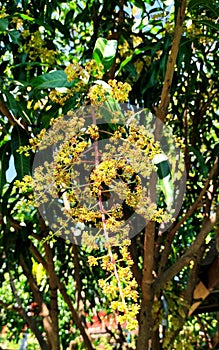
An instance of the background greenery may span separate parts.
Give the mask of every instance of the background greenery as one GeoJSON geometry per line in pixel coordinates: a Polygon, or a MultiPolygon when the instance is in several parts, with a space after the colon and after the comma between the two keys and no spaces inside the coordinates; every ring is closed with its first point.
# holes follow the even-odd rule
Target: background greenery
{"type": "MultiPolygon", "coordinates": [[[[158,303],[154,297],[149,302],[153,322],[147,320],[154,349],[164,348],[173,349],[210,349],[217,326],[215,314],[188,317],[188,311],[192,302],[192,293],[199,280],[198,271],[208,243],[218,236],[218,173],[217,160],[219,149],[218,136],[219,132],[218,109],[218,28],[219,4],[217,0],[187,0],[185,18],[183,12],[184,1],[155,1],[149,0],[117,1],[97,0],[79,1],[1,1],[0,24],[0,94],[0,195],[0,242],[0,303],[2,307],[0,315],[0,324],[8,327],[7,337],[15,342],[19,340],[25,323],[41,341],[41,349],[68,349],[71,340],[79,344],[83,340],[85,345],[75,345],[79,348],[99,348],[98,340],[92,340],[82,332],[92,316],[102,310],[112,313],[97,280],[106,277],[106,271],[88,265],[89,249],[76,247],[60,238],[47,244],[42,242],[49,231],[36,209],[26,210],[23,203],[28,197],[28,191],[24,193],[14,186],[15,181],[31,174],[33,153],[28,157],[17,152],[18,147],[29,145],[29,139],[36,136],[44,129],[49,129],[51,119],[78,107],[85,101],[90,85],[78,85],[75,81],[69,84],[64,70],[71,63],[84,65],[91,60],[96,41],[100,37],[116,41],[119,46],[108,65],[102,56],[96,60],[106,65],[103,80],[116,79],[130,84],[132,89],[129,95],[129,103],[146,108],[169,124],[185,146],[185,161],[187,173],[186,193],[180,213],[174,225],[161,237],[156,237],[154,231],[153,268],[155,279],[149,288],[157,288],[158,303]],[[168,67],[168,57],[178,49],[173,76],[164,105],[162,95],[168,67]],[[168,307],[168,330],[162,330],[163,339],[159,340],[157,329],[164,316],[160,295],[165,295],[168,307]],[[71,93],[63,94],[56,88],[68,87],[71,93]],[[32,302],[38,303],[35,311],[29,310],[32,302]],[[174,42],[178,34],[181,38],[179,45],[174,42]],[[190,255],[186,255],[193,243],[194,249],[190,255]],[[182,11],[182,18],[176,17],[182,11]]],[[[130,251],[134,262],[133,273],[139,285],[139,302],[146,300],[142,286],[143,261],[147,266],[148,247],[144,244],[144,231],[132,240],[130,251]]],[[[115,337],[110,331],[104,349],[109,349],[110,343],[135,348],[134,334],[128,346],[126,333],[117,323],[115,337]]],[[[141,326],[139,338],[143,338],[141,326]]],[[[98,255],[104,252],[91,252],[98,255]]]]}

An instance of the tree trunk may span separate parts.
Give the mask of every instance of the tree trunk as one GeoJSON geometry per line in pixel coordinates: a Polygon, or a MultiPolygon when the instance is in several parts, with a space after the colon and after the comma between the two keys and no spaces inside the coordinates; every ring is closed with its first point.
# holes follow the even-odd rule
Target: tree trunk
{"type": "Polygon", "coordinates": [[[53,328],[52,321],[50,315],[49,309],[44,301],[40,291],[35,281],[31,271],[28,269],[25,263],[23,256],[21,254],[20,259],[20,263],[22,267],[24,275],[26,276],[35,300],[38,305],[39,305],[40,311],[40,316],[42,316],[43,324],[44,329],[46,333],[49,347],[50,350],[55,350],[56,348],[56,340],[55,342],[56,336],[53,328]]]}
{"type": "Polygon", "coordinates": [[[22,305],[20,298],[16,289],[15,286],[13,276],[12,278],[11,274],[9,269],[10,278],[10,282],[13,294],[14,294],[18,307],[16,311],[20,314],[27,324],[37,339],[40,346],[41,350],[49,350],[49,347],[45,340],[44,340],[42,335],[39,329],[35,319],[32,318],[28,316],[25,310],[22,305]]]}
{"type": "Polygon", "coordinates": [[[53,337],[52,350],[60,350],[59,330],[58,317],[58,296],[57,292],[58,288],[53,259],[53,253],[49,245],[50,244],[44,243],[44,248],[46,253],[48,270],[47,271],[49,276],[50,294],[50,313],[52,324],[53,333],[53,337]]]}
{"type": "Polygon", "coordinates": [[[151,221],[147,225],[145,230],[144,249],[143,275],[142,282],[142,299],[140,315],[139,324],[139,331],[137,345],[137,350],[147,350],[152,349],[152,327],[153,323],[152,314],[152,307],[154,298],[153,285],[153,278],[154,256],[154,241],[155,223],[151,221]]]}
{"type": "MultiPolygon", "coordinates": [[[[90,336],[86,328],[82,322],[80,317],[75,309],[71,298],[68,294],[65,287],[64,283],[60,281],[60,280],[56,273],[55,273],[54,277],[56,281],[59,290],[63,297],[63,299],[67,305],[72,315],[72,318],[80,332],[86,347],[86,349],[90,350],[94,350],[90,336]]],[[[48,266],[46,261],[45,260],[34,245],[32,243],[31,248],[31,250],[34,255],[39,262],[41,262],[44,267],[47,271],[48,273],[48,266]]]]}

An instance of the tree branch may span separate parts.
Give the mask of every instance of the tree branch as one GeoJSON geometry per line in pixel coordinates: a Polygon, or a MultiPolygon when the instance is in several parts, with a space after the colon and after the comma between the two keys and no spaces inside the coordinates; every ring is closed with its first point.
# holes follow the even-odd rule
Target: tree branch
{"type": "Polygon", "coordinates": [[[58,287],[57,282],[55,276],[55,268],[53,258],[53,252],[49,245],[45,243],[44,244],[44,249],[46,254],[49,279],[50,293],[50,312],[53,329],[53,350],[58,350],[60,349],[59,330],[59,323],[58,316],[59,312],[58,303],[58,287]]]}
{"type": "Polygon", "coordinates": [[[160,290],[165,283],[169,280],[170,280],[181,271],[183,267],[185,267],[194,257],[197,254],[201,247],[205,239],[209,233],[219,221],[219,206],[218,206],[215,213],[209,218],[207,218],[204,222],[201,230],[194,241],[188,249],[186,253],[173,265],[165,271],[164,272],[154,283],[154,288],[156,292],[160,290]]]}
{"type": "MultiPolygon", "coordinates": [[[[86,329],[82,323],[80,318],[76,310],[75,309],[70,296],[68,294],[66,290],[66,288],[64,284],[59,278],[56,272],[54,275],[55,282],[57,285],[59,290],[62,295],[64,300],[68,307],[71,313],[73,319],[83,338],[85,344],[88,350],[93,350],[92,342],[91,341],[90,336],[86,329]]],[[[46,270],[48,273],[48,264],[34,245],[33,243],[30,245],[30,249],[33,254],[38,261],[38,262],[42,263],[43,266],[46,270]]]]}
{"type": "Polygon", "coordinates": [[[13,127],[16,123],[17,124],[28,132],[28,126],[26,122],[22,119],[21,118],[21,122],[18,120],[12,115],[3,101],[3,100],[0,99],[0,111],[3,115],[3,116],[7,117],[8,120],[13,127]]]}
{"type": "Polygon", "coordinates": [[[188,210],[184,216],[182,218],[172,229],[168,234],[165,244],[165,247],[163,252],[162,255],[159,269],[158,276],[161,274],[165,267],[167,262],[170,250],[170,248],[176,233],[181,226],[193,213],[198,207],[203,197],[207,190],[210,183],[210,182],[218,170],[218,158],[217,158],[212,169],[211,170],[208,178],[205,183],[203,188],[200,193],[195,202],[188,210]]]}
{"type": "Polygon", "coordinates": [[[23,255],[21,253],[20,258],[20,264],[23,270],[24,275],[26,276],[35,300],[39,306],[41,311],[40,314],[42,317],[43,324],[45,331],[46,332],[49,345],[52,346],[53,344],[53,327],[51,319],[49,310],[46,304],[43,299],[42,295],[36,283],[31,271],[28,268],[25,262],[23,255]]]}
{"type": "MultiPolygon", "coordinates": [[[[49,350],[48,344],[47,344],[43,338],[41,333],[38,327],[36,320],[29,316],[28,315],[23,307],[15,285],[13,277],[11,274],[10,269],[9,271],[11,288],[14,296],[18,305],[18,307],[15,307],[11,308],[10,306],[10,309],[19,313],[20,314],[36,337],[42,350],[49,350]]],[[[2,305],[5,309],[5,307],[8,308],[8,305],[5,303],[0,301],[0,305],[2,305]]]]}
{"type": "Polygon", "coordinates": [[[170,98],[170,91],[172,83],[175,66],[179,48],[179,46],[183,30],[183,23],[185,15],[186,5],[186,0],[176,0],[175,3],[175,7],[177,2],[179,4],[174,31],[174,33],[171,50],[170,51],[167,63],[166,72],[164,80],[164,83],[161,94],[161,99],[159,104],[158,107],[155,107],[156,116],[161,120],[164,121],[165,118],[167,113],[167,109],[169,104],[170,98]]]}

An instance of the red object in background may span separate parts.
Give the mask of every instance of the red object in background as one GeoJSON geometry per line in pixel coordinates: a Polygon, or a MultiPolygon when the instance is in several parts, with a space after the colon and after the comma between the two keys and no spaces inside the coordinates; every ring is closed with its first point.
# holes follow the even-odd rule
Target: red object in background
{"type": "Polygon", "coordinates": [[[116,314],[112,315],[113,314],[108,314],[104,311],[102,311],[92,317],[91,322],[87,322],[87,326],[89,333],[93,334],[96,333],[105,333],[107,332],[107,328],[111,330],[117,328],[116,318],[116,314]]]}

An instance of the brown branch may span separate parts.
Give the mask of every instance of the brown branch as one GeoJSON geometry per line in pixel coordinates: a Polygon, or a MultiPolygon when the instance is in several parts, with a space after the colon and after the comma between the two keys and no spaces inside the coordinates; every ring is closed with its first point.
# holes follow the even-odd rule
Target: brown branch
{"type": "Polygon", "coordinates": [[[203,223],[202,229],[201,230],[194,241],[188,249],[186,253],[179,258],[179,260],[173,265],[165,271],[163,273],[154,283],[154,287],[155,291],[159,291],[163,286],[166,282],[170,280],[182,270],[185,266],[189,264],[191,260],[193,260],[196,255],[197,254],[198,254],[205,239],[209,233],[214,227],[218,222],[219,218],[219,206],[218,206],[215,213],[209,218],[206,219],[203,223]]]}
{"type": "Polygon", "coordinates": [[[144,258],[143,265],[142,288],[142,298],[140,311],[139,324],[139,329],[137,345],[136,350],[147,349],[149,348],[149,344],[152,333],[152,325],[153,321],[152,312],[152,307],[154,295],[152,285],[153,287],[153,278],[154,256],[154,242],[155,222],[150,221],[147,225],[145,230],[144,245],[144,258]]]}
{"type": "Polygon", "coordinates": [[[40,253],[34,244],[31,242],[29,246],[30,251],[34,256],[38,262],[39,263],[41,263],[46,271],[48,271],[48,266],[46,261],[40,253]]]}
{"type": "Polygon", "coordinates": [[[142,272],[139,266],[138,265],[138,261],[139,257],[137,243],[135,238],[134,237],[131,241],[131,245],[129,247],[129,251],[131,255],[131,257],[134,263],[131,267],[132,272],[137,282],[139,287],[141,288],[142,282],[142,272]]]}
{"type": "Polygon", "coordinates": [[[186,5],[186,0],[176,0],[175,3],[175,7],[177,2],[179,4],[174,31],[174,33],[171,50],[170,51],[167,63],[165,78],[164,77],[164,82],[161,94],[161,99],[159,104],[158,107],[155,107],[156,116],[163,121],[164,121],[165,118],[167,113],[167,109],[169,104],[170,98],[170,91],[172,83],[174,71],[175,71],[175,66],[178,53],[179,47],[180,42],[183,31],[183,23],[185,15],[186,5]]]}
{"type": "Polygon", "coordinates": [[[16,119],[10,112],[7,107],[3,101],[4,100],[0,100],[0,111],[8,120],[13,127],[16,123],[17,124],[28,132],[28,126],[26,122],[22,119],[21,120],[21,121],[16,119]]]}
{"type": "Polygon", "coordinates": [[[0,305],[1,305],[3,309],[11,310],[17,313],[21,314],[22,317],[21,307],[20,306],[16,307],[14,305],[10,304],[8,304],[6,303],[1,300],[0,301],[0,305]]]}
{"type": "Polygon", "coordinates": [[[48,342],[51,347],[53,347],[54,343],[53,328],[52,321],[51,319],[49,310],[46,304],[43,299],[42,295],[33,276],[31,271],[28,268],[25,262],[24,258],[21,253],[20,258],[20,264],[23,270],[23,272],[27,279],[31,290],[33,294],[34,298],[40,309],[40,316],[42,316],[43,326],[47,335],[48,342]]]}
{"type": "MultiPolygon", "coordinates": [[[[149,343],[153,332],[152,329],[153,320],[152,313],[152,308],[154,296],[154,292],[153,287],[154,280],[153,273],[155,261],[154,262],[155,238],[155,221],[149,221],[146,226],[145,230],[144,241],[143,263],[142,280],[142,299],[140,312],[139,325],[139,329],[137,346],[136,350],[148,349],[149,343]]],[[[156,203],[156,178],[152,173],[149,182],[149,196],[151,203],[156,203]]]]}
{"type": "Polygon", "coordinates": [[[201,244],[203,245],[200,247],[199,254],[195,257],[194,261],[194,265],[190,271],[189,273],[187,285],[185,290],[183,293],[184,299],[186,300],[188,307],[186,307],[185,313],[187,314],[188,310],[189,312],[188,308],[192,303],[194,290],[197,284],[198,278],[198,274],[200,270],[200,265],[202,261],[203,256],[205,249],[205,244],[201,244]]]}
{"type": "MultiPolygon", "coordinates": [[[[68,294],[66,288],[64,284],[59,278],[57,274],[55,272],[54,276],[53,276],[60,292],[62,294],[63,298],[69,309],[71,313],[73,319],[82,336],[87,349],[89,350],[93,350],[92,343],[90,336],[82,322],[78,314],[75,309],[70,296],[68,294]]],[[[48,273],[48,265],[46,261],[42,256],[38,250],[34,245],[35,244],[31,243],[30,248],[30,250],[38,261],[38,262],[42,263],[43,266],[46,270],[48,273]]]]}
{"type": "Polygon", "coordinates": [[[154,240],[155,222],[151,221],[150,220],[146,227],[145,231],[144,244],[144,262],[143,266],[142,287],[142,296],[144,300],[150,300],[151,295],[150,288],[153,282],[153,277],[152,272],[153,274],[154,260],[154,240]]]}
{"type": "Polygon", "coordinates": [[[75,297],[78,311],[80,317],[83,313],[84,315],[84,304],[82,300],[82,294],[81,296],[82,291],[82,287],[80,271],[81,270],[79,260],[78,250],[78,246],[74,244],[72,246],[73,259],[74,265],[74,276],[76,287],[76,292],[75,297]]]}
{"type": "Polygon", "coordinates": [[[212,169],[211,170],[208,178],[205,183],[203,188],[200,193],[194,204],[190,206],[190,207],[186,213],[182,218],[181,220],[177,222],[177,223],[168,234],[168,235],[165,242],[165,247],[163,252],[162,255],[159,269],[158,276],[161,274],[165,267],[166,266],[170,251],[171,245],[175,236],[176,233],[181,226],[193,213],[198,207],[202,199],[208,188],[210,182],[218,170],[218,158],[217,158],[212,169]]]}
{"type": "Polygon", "coordinates": [[[2,100],[0,100],[0,111],[6,118],[7,116],[7,118],[12,126],[14,126],[16,123],[14,118],[6,106],[2,100]]]}
{"type": "MultiPolygon", "coordinates": [[[[12,291],[18,305],[18,307],[15,307],[11,308],[10,306],[10,309],[19,313],[25,321],[29,327],[36,337],[42,350],[49,350],[48,344],[46,342],[43,338],[41,333],[38,327],[36,320],[27,315],[26,311],[25,310],[22,305],[17,289],[16,289],[13,277],[11,274],[10,269],[9,271],[10,279],[10,283],[12,291]]],[[[2,302],[0,302],[0,306],[1,304],[3,307],[7,306],[7,304],[2,302]]]]}
{"type": "Polygon", "coordinates": [[[44,249],[46,254],[47,262],[47,266],[48,270],[47,271],[49,276],[50,306],[50,313],[53,329],[53,350],[58,350],[60,349],[59,330],[58,313],[59,315],[58,302],[58,287],[57,282],[55,276],[55,268],[53,258],[53,252],[49,245],[49,244],[44,243],[44,249]]]}

